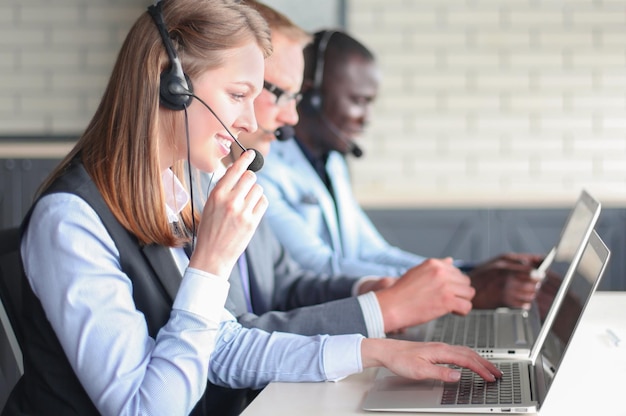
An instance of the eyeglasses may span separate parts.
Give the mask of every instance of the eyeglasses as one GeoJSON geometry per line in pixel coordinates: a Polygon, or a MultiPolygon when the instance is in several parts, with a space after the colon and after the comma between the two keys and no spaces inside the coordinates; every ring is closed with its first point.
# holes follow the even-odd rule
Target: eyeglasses
{"type": "Polygon", "coordinates": [[[302,93],[289,93],[276,85],[266,81],[264,81],[264,88],[274,95],[276,96],[275,104],[279,107],[283,107],[290,103],[290,101],[295,100],[296,105],[301,101],[302,97],[302,93]]]}

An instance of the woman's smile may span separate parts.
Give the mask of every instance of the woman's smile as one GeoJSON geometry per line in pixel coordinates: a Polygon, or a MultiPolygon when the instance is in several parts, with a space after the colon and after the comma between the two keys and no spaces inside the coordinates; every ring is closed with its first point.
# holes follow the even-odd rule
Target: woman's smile
{"type": "Polygon", "coordinates": [[[230,152],[230,149],[233,142],[233,139],[229,136],[222,135],[218,133],[215,137],[218,144],[220,148],[221,153],[223,153],[223,156],[227,156],[230,152]]]}

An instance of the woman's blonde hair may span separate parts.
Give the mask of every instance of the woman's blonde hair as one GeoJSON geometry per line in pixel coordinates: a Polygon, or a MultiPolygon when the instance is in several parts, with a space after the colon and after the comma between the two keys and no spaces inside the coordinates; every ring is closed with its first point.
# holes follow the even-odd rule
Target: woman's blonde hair
{"type": "MultiPolygon", "coordinates": [[[[75,157],[79,157],[109,207],[119,222],[143,243],[175,246],[183,244],[190,237],[174,232],[167,219],[158,150],[159,132],[168,132],[170,140],[174,131],[185,131],[176,127],[185,121],[183,112],[170,110],[159,106],[160,73],[170,65],[163,41],[151,16],[147,12],[141,15],[130,30],[122,46],[98,109],[77,144],[41,186],[41,193],[60,176],[75,157]]],[[[223,51],[241,46],[249,42],[256,42],[266,58],[272,52],[269,30],[265,20],[252,8],[232,0],[165,0],[162,5],[163,17],[185,73],[192,80],[204,71],[224,65],[225,56],[223,51]]],[[[191,211],[189,203],[180,214],[187,230],[191,228],[191,211]]],[[[179,161],[171,168],[184,184],[184,161],[179,161]]]]}

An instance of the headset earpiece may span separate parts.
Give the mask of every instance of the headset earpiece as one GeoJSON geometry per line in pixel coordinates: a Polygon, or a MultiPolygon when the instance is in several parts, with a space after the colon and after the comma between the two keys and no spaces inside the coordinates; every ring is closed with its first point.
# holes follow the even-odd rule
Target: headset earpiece
{"type": "Polygon", "coordinates": [[[312,87],[304,93],[302,102],[311,109],[317,112],[322,111],[322,106],[323,96],[321,91],[323,80],[323,76],[325,61],[325,55],[328,44],[335,31],[321,31],[317,36],[317,44],[314,57],[315,61],[314,73],[312,87]]]}
{"type": "Polygon", "coordinates": [[[188,76],[184,73],[183,69],[164,22],[160,0],[157,3],[148,7],[148,11],[154,20],[158,29],[170,61],[170,67],[162,72],[160,76],[160,89],[159,87],[160,103],[165,107],[174,110],[182,110],[189,105],[192,98],[193,91],[191,82],[188,76]]]}
{"type": "Polygon", "coordinates": [[[182,110],[187,106],[188,106],[192,98],[191,94],[193,93],[190,80],[184,73],[184,81],[179,75],[174,74],[173,67],[162,72],[160,78],[160,103],[165,107],[174,110],[182,110]]]}
{"type": "Polygon", "coordinates": [[[321,94],[317,91],[311,88],[302,92],[302,99],[298,106],[299,111],[302,110],[306,111],[307,114],[313,114],[321,112],[321,94]]]}
{"type": "Polygon", "coordinates": [[[312,90],[309,94],[308,101],[311,107],[316,111],[321,111],[322,107],[322,96],[321,91],[316,89],[317,90],[312,90]]]}

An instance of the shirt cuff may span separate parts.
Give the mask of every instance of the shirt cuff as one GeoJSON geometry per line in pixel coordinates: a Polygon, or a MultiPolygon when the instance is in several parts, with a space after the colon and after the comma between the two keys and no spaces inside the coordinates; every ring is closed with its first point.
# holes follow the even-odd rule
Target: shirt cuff
{"type": "Polygon", "coordinates": [[[218,276],[196,269],[188,267],[186,270],[173,305],[173,309],[183,310],[215,321],[220,321],[230,286],[228,280],[218,276]],[[202,292],[202,296],[197,295],[202,292]]]}
{"type": "Polygon", "coordinates": [[[327,381],[338,381],[352,374],[358,373],[363,371],[361,355],[361,343],[364,337],[359,334],[352,334],[350,335],[340,335],[330,336],[326,338],[323,349],[324,372],[327,381]]]}
{"type": "Polygon", "coordinates": [[[359,302],[363,315],[368,335],[371,338],[385,338],[386,336],[384,330],[384,322],[381,309],[376,296],[374,292],[370,292],[356,297],[359,302]]]}

